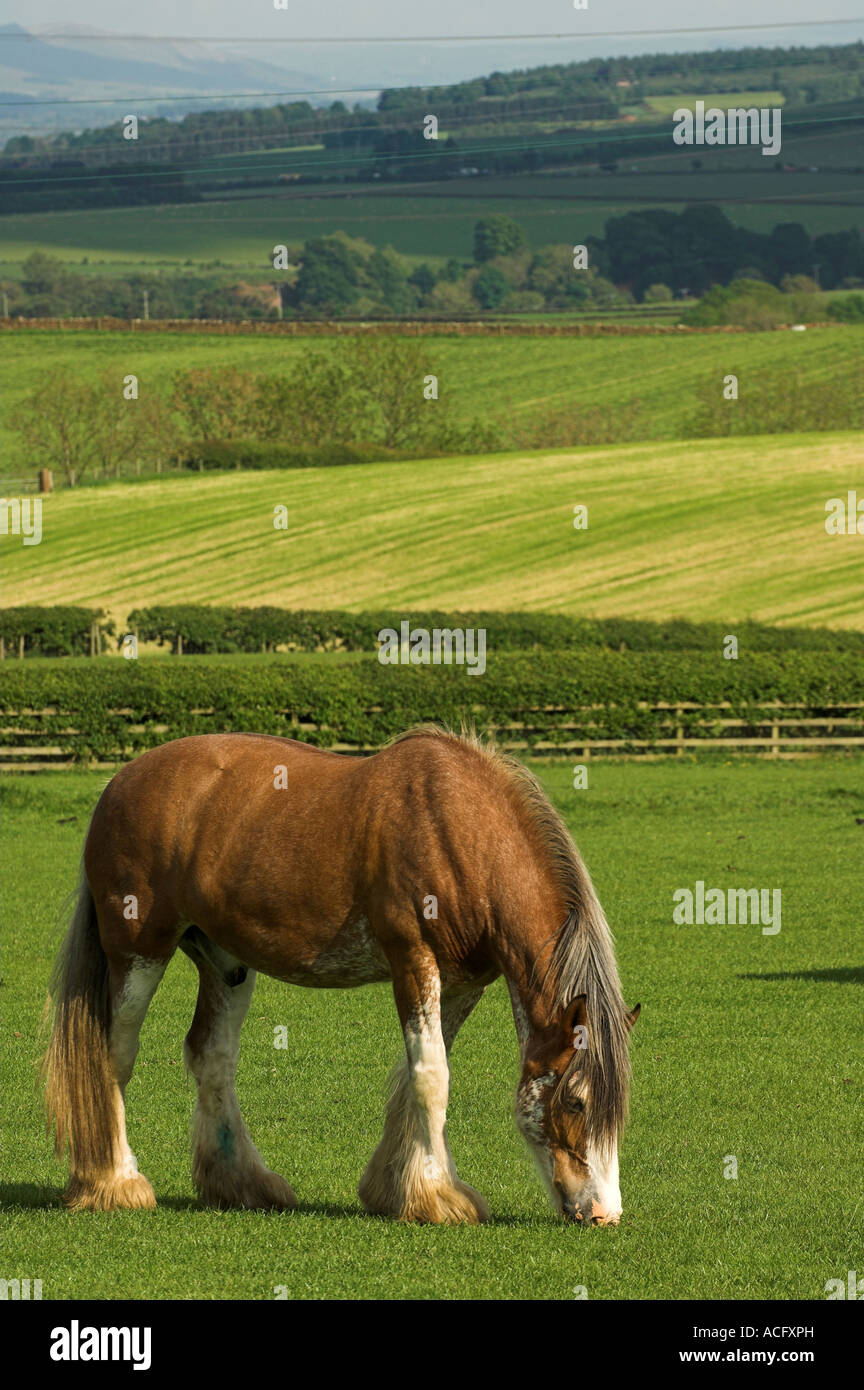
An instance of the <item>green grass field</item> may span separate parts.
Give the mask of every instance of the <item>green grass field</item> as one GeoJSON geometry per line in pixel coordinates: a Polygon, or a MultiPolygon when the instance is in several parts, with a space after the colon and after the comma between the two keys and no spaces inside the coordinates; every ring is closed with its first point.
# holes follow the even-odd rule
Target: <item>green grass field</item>
{"type": "Polygon", "coordinates": [[[128,1097],[130,1141],[160,1200],[157,1212],[69,1215],[59,1205],[66,1170],[50,1156],[42,1125],[33,1066],[40,1052],[39,1019],[64,896],[73,888],[83,835],[103,779],[84,772],[7,780],[3,837],[7,880],[3,1177],[6,1206],[3,1276],[41,1278],[44,1298],[269,1299],[284,1285],[290,1298],[571,1299],[580,1284],[590,1299],[825,1298],[825,1282],[862,1266],[864,1108],[862,1104],[860,874],[864,780],[862,760],[825,758],[804,764],[592,764],[588,790],[572,791],[568,767],[537,769],[580,844],[614,927],[627,1002],[644,1004],[633,1038],[634,1081],[631,1124],[621,1152],[624,1214],[620,1228],[581,1231],[556,1222],[510,1116],[519,1058],[505,987],[496,982],[464,1028],[454,1049],[449,1133],[460,1172],[488,1197],[494,1219],[482,1228],[417,1228],[365,1217],[356,1198],[356,1182],[380,1134],[385,1073],[402,1045],[388,986],[332,994],[260,980],[243,1036],[238,1089],[245,1118],[265,1159],[295,1185],[301,1207],[289,1215],[199,1210],[191,1182],[187,1134],[194,1089],[182,1070],[181,1047],[194,1005],[195,974],[186,958],[176,957],[151,1008],[128,1097]],[[701,879],[710,885],[782,888],[782,931],[766,937],[758,927],[673,926],[672,893],[701,879]],[[288,1051],[274,1050],[274,1027],[288,1028],[288,1051]],[[738,1161],[738,1180],[723,1178],[731,1155],[738,1161]]]}
{"type": "MultiPolygon", "coordinates": [[[[512,417],[574,403],[613,411],[633,400],[640,401],[646,438],[686,438],[688,422],[698,405],[697,389],[714,376],[720,389],[726,373],[737,373],[743,396],[751,372],[799,371],[813,392],[860,361],[864,347],[864,328],[838,325],[800,333],[786,332],[585,338],[430,337],[423,340],[432,369],[439,375],[441,391],[460,420],[512,417]]],[[[9,417],[15,403],[38,389],[43,375],[64,369],[88,377],[115,370],[119,380],[131,371],[139,377],[140,389],[168,392],[174,375],[193,367],[236,368],[276,374],[289,369],[305,354],[331,352],[334,340],[161,332],[74,332],[33,329],[7,336],[0,374],[5,402],[0,423],[4,477],[22,477],[31,467],[20,436],[10,428],[9,417]]]]}
{"type": "Polygon", "coordinates": [[[644,104],[648,111],[658,116],[671,116],[676,109],[694,107],[696,102],[700,100],[708,107],[782,107],[785,99],[782,92],[775,90],[701,93],[653,94],[646,96],[644,104]]]}
{"type": "Polygon", "coordinates": [[[122,623],[130,609],[147,603],[176,601],[356,609],[385,606],[506,609],[527,608],[592,616],[744,620],[861,627],[861,537],[825,534],[825,502],[860,483],[860,438],[850,433],[594,447],[575,452],[477,457],[289,471],[177,476],[54,493],[44,500],[42,544],[25,548],[15,536],[4,540],[5,603],[78,603],[104,607],[122,623]],[[588,529],[573,530],[573,506],[588,505],[588,529]],[[273,529],[273,508],[288,507],[288,530],[273,529]]]}
{"type": "Polygon", "coordinates": [[[603,235],[606,220],[653,206],[680,212],[691,199],[718,202],[735,224],[763,232],[782,222],[799,221],[811,235],[850,228],[862,221],[861,177],[850,171],[790,174],[767,179],[764,169],[739,170],[728,155],[729,168],[698,172],[681,170],[673,177],[651,170],[649,159],[640,173],[614,176],[575,172],[510,180],[489,180],[490,192],[472,186],[482,181],[467,178],[462,192],[450,182],[372,192],[363,185],[329,194],[279,195],[265,191],[186,204],[8,215],[0,220],[0,239],[7,274],[35,250],[50,252],[73,266],[85,257],[147,268],[168,261],[176,272],[218,260],[237,269],[272,269],[273,245],[284,243],[296,249],[307,239],[342,231],[378,246],[390,245],[412,259],[439,263],[450,257],[471,260],[474,224],[481,218],[503,212],[523,224],[531,248],[603,235]]]}

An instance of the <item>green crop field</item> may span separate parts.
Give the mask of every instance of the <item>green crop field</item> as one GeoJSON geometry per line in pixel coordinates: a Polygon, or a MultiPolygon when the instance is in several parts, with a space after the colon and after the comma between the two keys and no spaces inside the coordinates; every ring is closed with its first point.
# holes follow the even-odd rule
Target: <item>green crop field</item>
{"type": "Polygon", "coordinates": [[[476,220],[501,212],[520,221],[533,248],[603,235],[606,220],[655,205],[679,212],[693,199],[721,204],[733,223],[763,232],[782,222],[799,221],[811,235],[860,226],[864,220],[860,175],[850,168],[767,176],[762,167],[739,168],[734,152],[724,151],[709,171],[696,172],[680,162],[672,176],[653,171],[649,156],[643,171],[612,176],[582,171],[491,180],[467,179],[456,187],[450,182],[376,191],[361,185],[324,194],[239,193],[199,203],[10,215],[0,219],[0,241],[7,275],[35,250],[50,252],[72,265],[85,259],[149,268],[168,261],[175,270],[203,265],[216,259],[239,270],[272,269],[273,246],[282,243],[296,249],[308,238],[330,235],[340,230],[378,246],[390,245],[409,258],[439,263],[451,256],[470,261],[476,220]]]}
{"type": "Polygon", "coordinates": [[[693,108],[699,99],[708,107],[728,108],[733,107],[782,107],[785,99],[782,93],[776,90],[761,90],[701,93],[653,94],[645,97],[645,107],[655,115],[671,117],[674,111],[679,108],[693,108]]]}
{"type": "MultiPolygon", "coordinates": [[[[752,372],[801,372],[801,389],[817,390],[860,363],[864,342],[863,328],[839,326],[789,332],[584,338],[428,337],[423,342],[444,394],[459,419],[517,417],[574,403],[613,411],[637,399],[642,407],[641,428],[646,438],[683,438],[697,404],[696,388],[714,377],[720,390],[726,373],[737,373],[743,395],[752,372]]],[[[11,408],[57,371],[65,369],[88,377],[114,370],[120,379],[131,371],[139,377],[140,389],[168,391],[173,374],[195,367],[227,367],[279,374],[309,352],[329,353],[335,340],[162,332],[76,332],[33,329],[7,336],[0,376],[5,396],[0,428],[4,477],[20,477],[31,470],[22,439],[10,427],[11,408]]],[[[346,343],[335,350],[350,351],[346,343]]]]}
{"type": "Polygon", "coordinates": [[[176,476],[54,493],[44,500],[42,544],[25,548],[15,536],[4,541],[5,602],[102,605],[122,622],[133,607],[155,602],[198,602],[359,609],[391,604],[428,608],[488,608],[530,608],[591,616],[676,617],[861,627],[861,537],[825,534],[825,503],[861,483],[861,437],[848,433],[593,447],[577,451],[386,463],[323,469],[176,476]],[[573,507],[588,506],[588,530],[574,530],[573,507]],[[273,529],[274,506],[287,506],[288,529],[273,529]]]}
{"type": "Polygon", "coordinates": [[[194,1009],[196,973],[178,952],[150,1009],[128,1098],[130,1142],[161,1203],[155,1212],[70,1215],[59,1204],[66,1171],[48,1152],[36,1086],[40,1013],[65,895],[73,888],[86,825],[104,778],[84,772],[7,779],[3,832],[6,873],[6,983],[3,1111],[4,1275],[42,1279],[44,1299],[271,1299],[281,1285],[289,1298],[572,1299],[581,1287],[590,1299],[824,1299],[826,1282],[860,1266],[864,1121],[860,1043],[860,847],[864,792],[861,759],[824,758],[804,764],[605,763],[591,768],[589,789],[573,792],[567,767],[537,769],[586,856],[612,924],[627,1001],[644,1005],[632,1042],[634,1080],[630,1126],[621,1153],[622,1221],[618,1229],[574,1230],[555,1219],[510,1114],[519,1056],[505,987],[497,981],[466,1024],[454,1048],[448,1133],[460,1172],[489,1199],[493,1220],[481,1228],[401,1226],[361,1214],[356,1181],[380,1135],[385,1072],[399,1054],[401,1039],[388,986],[341,992],[299,989],[260,978],[243,1037],[238,1083],[241,1108],[263,1157],[295,1186],[301,1206],[291,1214],[200,1210],[191,1181],[187,1134],[194,1088],[183,1072],[181,1046],[194,1009]],[[762,885],[782,890],[782,930],[764,936],[759,926],[674,926],[672,892],[697,880],[722,886],[762,885]],[[274,1028],[287,1027],[288,1050],[274,1049],[274,1028]]]}

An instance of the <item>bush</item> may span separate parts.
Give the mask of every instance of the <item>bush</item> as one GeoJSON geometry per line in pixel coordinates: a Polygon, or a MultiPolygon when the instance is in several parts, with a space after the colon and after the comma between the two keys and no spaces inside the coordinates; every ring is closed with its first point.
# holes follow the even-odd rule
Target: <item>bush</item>
{"type": "MultiPolygon", "coordinates": [[[[335,649],[372,653],[378,631],[407,619],[415,628],[485,628],[490,651],[540,650],[557,652],[591,647],[634,652],[693,651],[720,652],[729,624],[671,620],[663,622],[623,619],[588,620],[567,615],[526,612],[411,610],[382,610],[353,613],[339,610],[287,610],[274,607],[234,608],[199,605],[164,605],[138,609],[129,615],[128,624],[142,640],[169,643],[176,651],[178,635],[186,652],[268,652],[280,647],[309,652],[335,649]]],[[[744,652],[785,652],[810,651],[856,653],[864,656],[864,633],[823,629],[777,628],[750,622],[733,625],[744,652]]]]}
{"type": "Polygon", "coordinates": [[[742,384],[740,398],[734,402],[725,400],[716,377],[706,379],[696,392],[699,405],[685,427],[690,437],[721,437],[786,432],[855,429],[864,428],[864,397],[861,390],[861,372],[856,364],[847,366],[844,374],[839,370],[830,378],[820,382],[818,388],[799,371],[743,372],[730,368],[742,384]]]}
{"type": "Polygon", "coordinates": [[[864,294],[851,294],[830,301],[827,308],[828,316],[838,322],[847,323],[859,323],[864,322],[864,294]]]}
{"type": "Polygon", "coordinates": [[[386,449],[383,445],[335,443],[305,448],[299,448],[274,441],[244,440],[207,440],[190,446],[181,458],[181,464],[188,469],[202,471],[234,469],[262,470],[267,469],[296,469],[359,464],[400,458],[398,451],[386,449]]]}
{"type": "Polygon", "coordinates": [[[671,302],[674,298],[672,290],[665,283],[657,283],[649,286],[645,291],[643,298],[645,303],[666,303],[671,302]]]}
{"type": "Polygon", "coordinates": [[[22,655],[56,656],[77,655],[89,655],[91,650],[91,637],[95,636],[98,651],[102,652],[108,649],[109,639],[116,631],[113,621],[107,619],[103,610],[69,605],[52,607],[29,606],[11,607],[0,612],[0,636],[8,653],[13,650],[22,655]]]}
{"type": "Polygon", "coordinates": [[[3,684],[2,713],[16,728],[5,736],[27,747],[40,737],[81,759],[123,759],[174,738],[209,732],[248,731],[287,736],[324,748],[342,744],[371,750],[408,727],[435,718],[457,727],[464,718],[483,730],[518,725],[518,738],[529,750],[597,738],[652,741],[669,736],[671,712],[655,706],[694,703],[709,707],[681,712],[685,731],[722,737],[719,716],[739,718],[751,726],[776,719],[775,700],[816,711],[864,699],[864,655],[848,656],[841,664],[820,653],[755,654],[746,662],[724,662],[717,653],[622,653],[588,649],[556,654],[554,661],[527,653],[490,652],[485,677],[473,677],[461,666],[383,666],[374,658],[349,663],[302,660],[211,665],[160,660],[90,664],[73,670],[27,663],[13,667],[3,684]]]}

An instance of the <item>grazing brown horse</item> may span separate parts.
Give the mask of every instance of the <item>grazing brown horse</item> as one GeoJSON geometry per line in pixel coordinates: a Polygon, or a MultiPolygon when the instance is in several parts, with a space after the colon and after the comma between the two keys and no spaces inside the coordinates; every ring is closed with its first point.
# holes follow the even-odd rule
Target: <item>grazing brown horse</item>
{"type": "Polygon", "coordinates": [[[623,1003],[608,926],[579,853],[536,779],[522,765],[469,737],[421,727],[365,760],[321,751],[288,739],[242,733],[188,737],[153,749],[119,770],[100,798],[89,827],[78,903],[55,969],[53,1028],[46,1060],[48,1114],[54,1121],[58,1151],[70,1146],[69,1207],[108,1210],[156,1205],[152,1189],[127,1145],[124,1099],[146,1010],[177,947],[193,960],[201,977],[197,1006],[183,1052],[198,1091],[193,1140],[193,1175],[203,1202],[221,1207],[290,1208],[297,1204],[289,1183],[265,1166],[243,1123],[234,1089],[239,1037],[258,971],[294,984],[337,989],[391,979],[407,1054],[394,1076],[383,1136],[360,1182],[359,1197],[368,1211],[417,1222],[473,1222],[487,1217],[485,1199],[458,1178],[445,1134],[449,1051],[459,1028],[494,978],[507,978],[523,1062],[515,1114],[561,1215],[586,1224],[616,1224],[621,1214],[616,1143],[628,1108],[628,1033],[636,1017],[623,1003]]]}

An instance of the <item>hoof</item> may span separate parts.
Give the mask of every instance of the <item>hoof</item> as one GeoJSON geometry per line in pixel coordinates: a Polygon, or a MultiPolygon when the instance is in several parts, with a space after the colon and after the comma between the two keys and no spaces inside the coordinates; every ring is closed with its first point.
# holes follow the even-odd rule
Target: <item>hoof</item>
{"type": "Polygon", "coordinates": [[[368,1181],[365,1175],[358,1193],[365,1209],[371,1214],[386,1216],[399,1221],[423,1224],[442,1224],[446,1225],[479,1224],[489,1219],[489,1211],[485,1199],[472,1188],[457,1178],[415,1188],[408,1192],[397,1186],[395,1190],[382,1191],[380,1184],[368,1181]]]}
{"type": "Polygon", "coordinates": [[[89,1210],[106,1212],[126,1209],[152,1209],[156,1207],[156,1200],[151,1184],[142,1174],[120,1177],[110,1174],[95,1178],[71,1175],[64,1196],[64,1203],[71,1212],[89,1210]]]}
{"type": "Polygon", "coordinates": [[[293,1210],[297,1205],[297,1198],[291,1186],[279,1175],[265,1168],[244,1171],[222,1165],[215,1165],[207,1171],[198,1170],[194,1176],[200,1199],[204,1205],[220,1209],[276,1210],[280,1211],[293,1210]]]}

